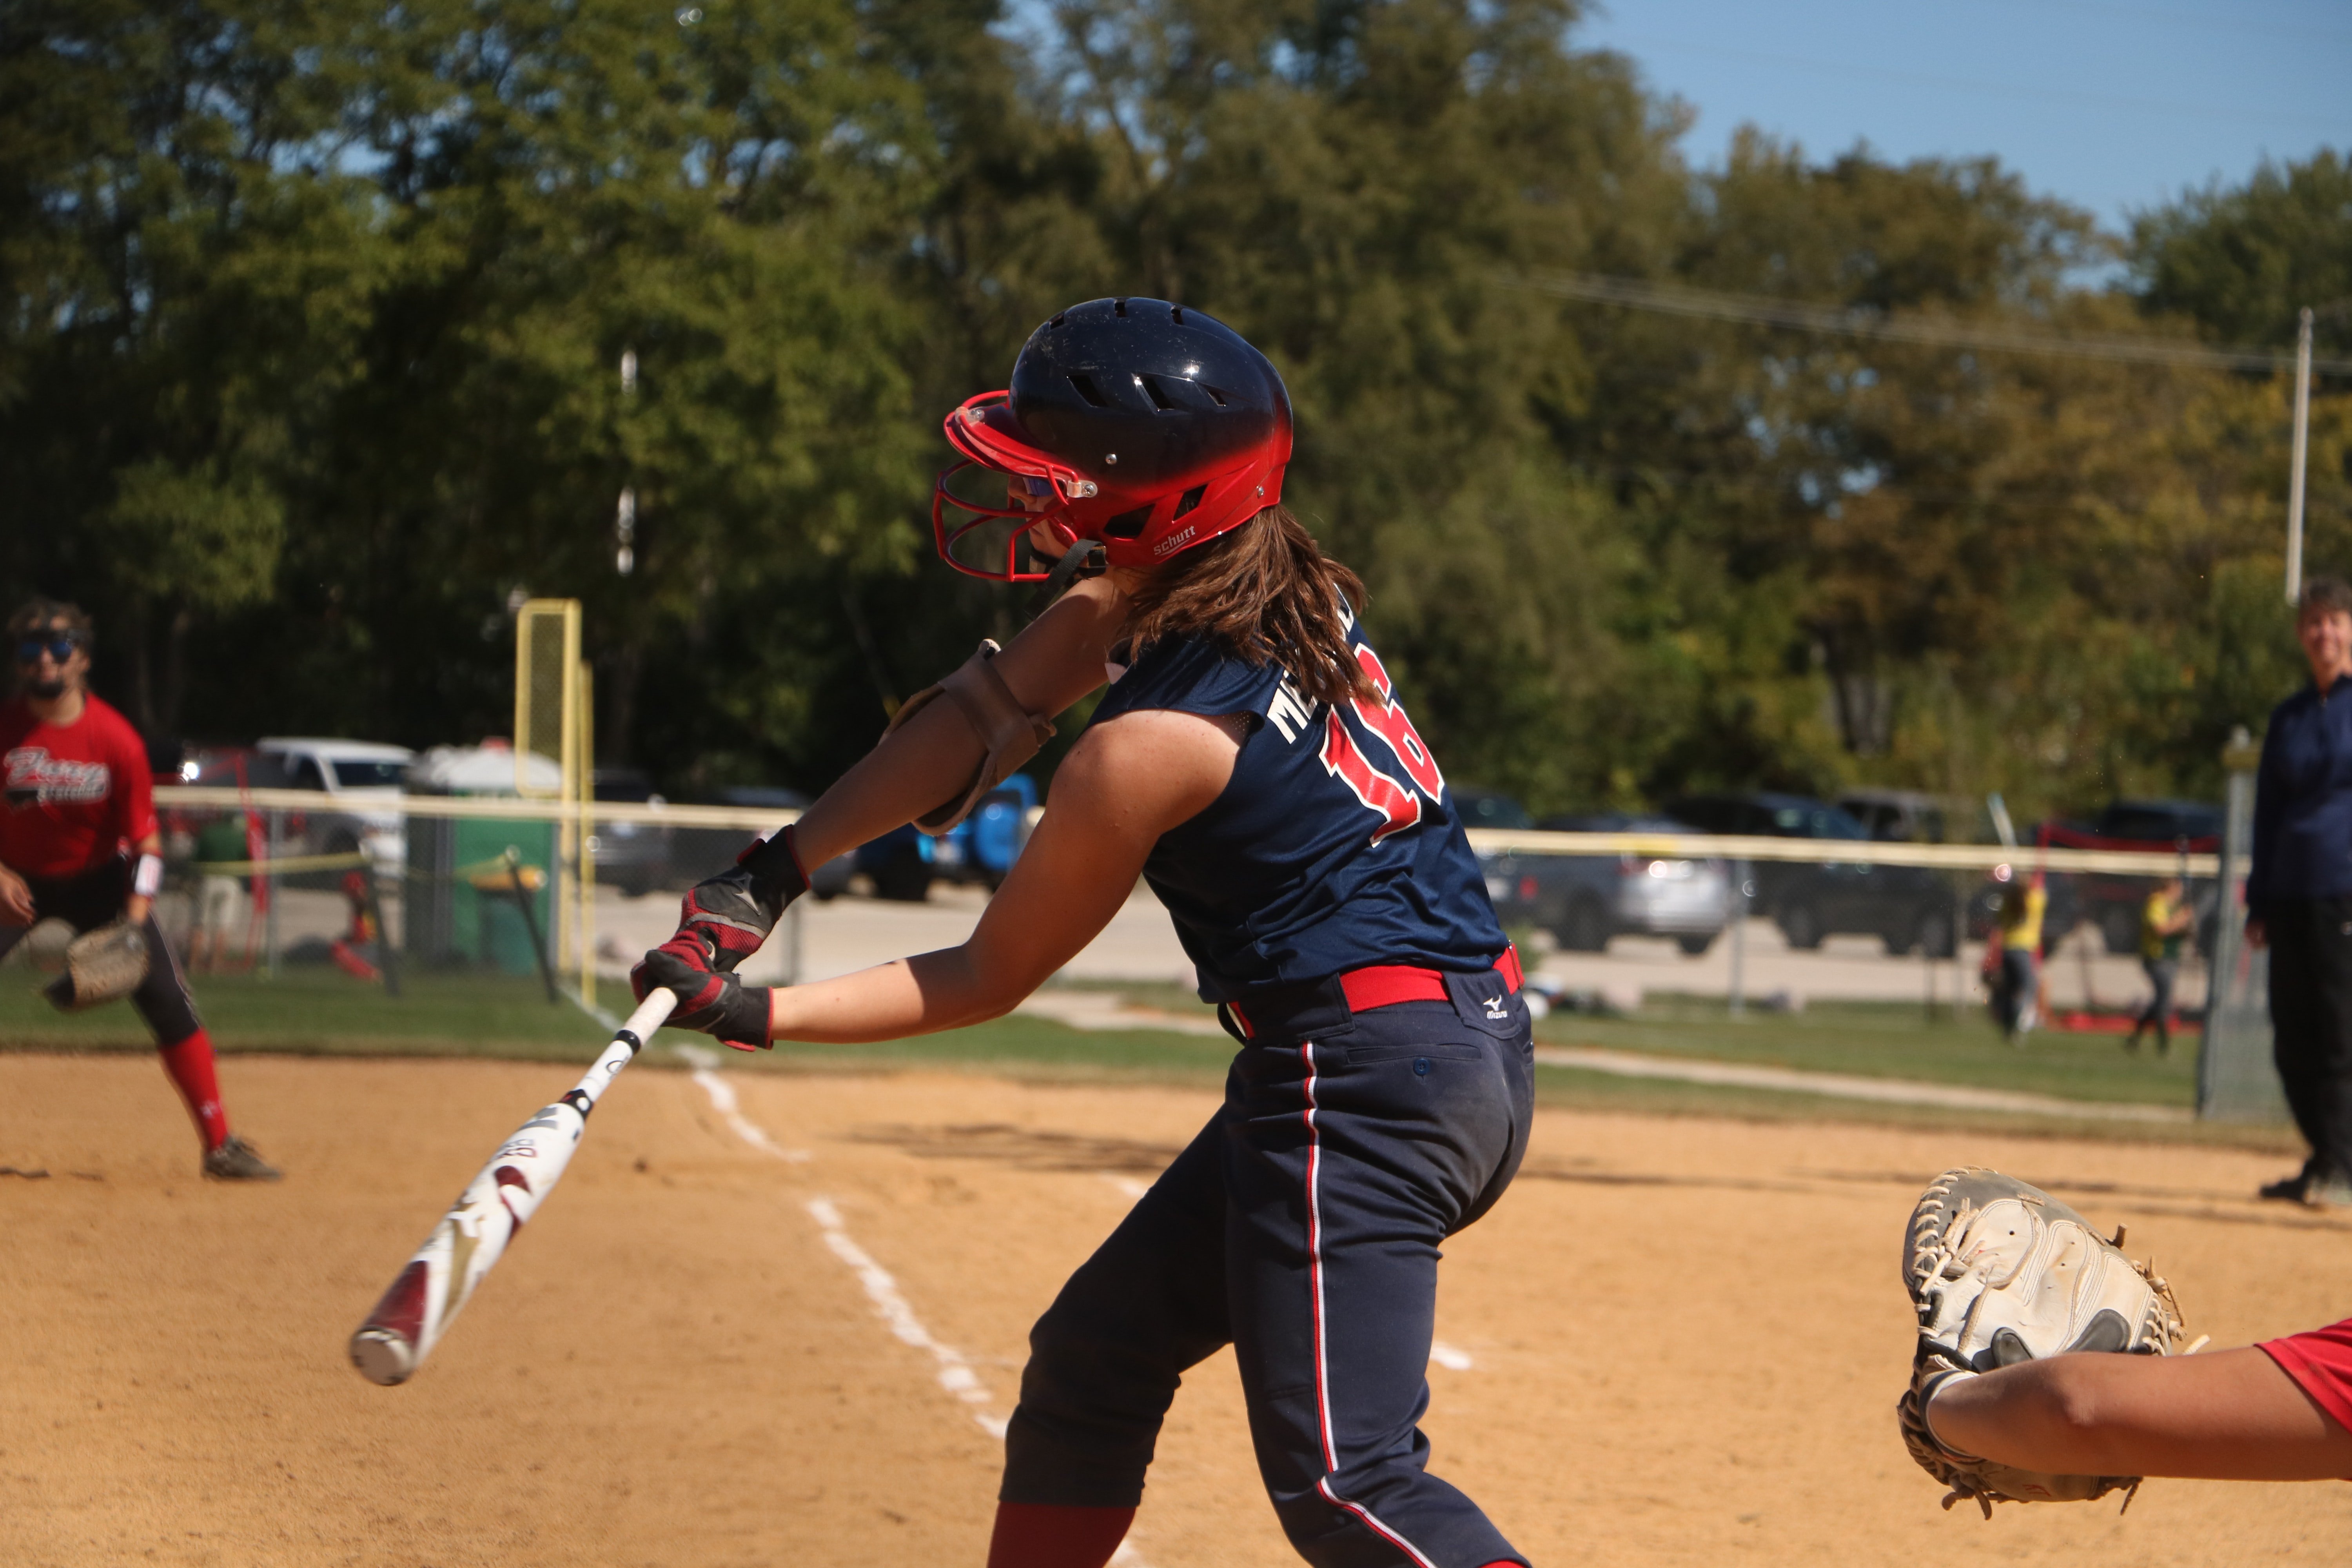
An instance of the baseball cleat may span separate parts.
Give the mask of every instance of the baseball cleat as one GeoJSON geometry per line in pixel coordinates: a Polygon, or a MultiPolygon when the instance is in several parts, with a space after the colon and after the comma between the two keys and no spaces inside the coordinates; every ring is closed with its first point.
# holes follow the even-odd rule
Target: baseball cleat
{"type": "Polygon", "coordinates": [[[281,1179],[281,1173],[265,1162],[249,1142],[236,1135],[231,1135],[203,1157],[202,1169],[205,1177],[211,1180],[275,1182],[281,1179]]]}

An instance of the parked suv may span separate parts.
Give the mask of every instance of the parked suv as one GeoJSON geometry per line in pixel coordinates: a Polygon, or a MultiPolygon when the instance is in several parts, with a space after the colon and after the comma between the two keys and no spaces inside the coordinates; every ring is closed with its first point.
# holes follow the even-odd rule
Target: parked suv
{"type": "MultiPolygon", "coordinates": [[[[1929,956],[1949,957],[1955,949],[1953,893],[1943,879],[1927,868],[1856,863],[1757,860],[1753,865],[1758,906],[1779,925],[1792,949],[1816,950],[1829,934],[1876,935],[1893,955],[1924,947],[1929,956]]],[[[1849,812],[1812,797],[1766,792],[1688,795],[1666,803],[1667,814],[1708,833],[1811,839],[1832,853],[1837,842],[1866,842],[1871,835],[1849,812]]]]}
{"type": "Polygon", "coordinates": [[[1871,839],[1890,842],[1942,843],[1948,840],[1946,805],[1942,798],[1919,792],[1857,786],[1840,793],[1836,804],[1860,823],[1871,839]]]}
{"type": "MultiPolygon", "coordinates": [[[[1502,855],[1485,863],[1487,887],[1500,918],[1507,924],[1527,924],[1549,931],[1570,952],[1601,952],[1616,934],[1668,935],[1691,955],[1703,954],[1726,925],[1729,894],[1727,869],[1720,858],[1694,859],[1668,853],[1662,844],[1654,853],[1637,851],[1611,855],[1502,855]]],[[[1667,837],[1691,835],[1696,828],[1663,816],[1613,813],[1544,819],[1538,826],[1546,831],[1642,833],[1667,837]]]]}

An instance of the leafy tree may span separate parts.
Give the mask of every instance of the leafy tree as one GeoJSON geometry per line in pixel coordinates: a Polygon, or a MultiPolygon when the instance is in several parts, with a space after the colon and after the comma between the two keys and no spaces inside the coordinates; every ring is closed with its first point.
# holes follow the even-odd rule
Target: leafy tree
{"type": "Polygon", "coordinates": [[[0,570],[13,592],[38,586],[88,599],[102,619],[104,669],[130,685],[131,712],[143,725],[174,728],[186,667],[183,642],[195,619],[268,599],[287,528],[286,487],[300,462],[300,432],[347,368],[383,252],[372,235],[360,184],[337,165],[338,86],[318,62],[321,48],[361,17],[352,5],[56,4],[29,0],[0,13],[0,270],[9,307],[0,342],[0,481],[11,515],[0,570]]]}
{"type": "MultiPolygon", "coordinates": [[[[1909,318],[2284,342],[2296,307],[2345,296],[2347,173],[2334,152],[2140,216],[2126,245],[1986,159],[1892,163],[1860,147],[1823,162],[1751,132],[1709,174],[1681,162],[1682,109],[1646,95],[1624,59],[1576,47],[1570,0],[1070,0],[1019,11],[983,0],[758,0],[670,15],[604,0],[19,2],[0,12],[0,588],[80,596],[102,616],[101,678],[149,726],[223,737],[308,728],[429,743],[503,731],[510,704],[507,605],[522,592],[584,600],[606,761],[641,760],[676,794],[751,780],[821,786],[866,747],[897,701],[1024,616],[1024,594],[962,580],[929,560],[923,512],[941,414],[1002,378],[1033,324],[1075,299],[1153,293],[1216,313],[1268,350],[1291,387],[1301,432],[1286,498],[1371,584],[1371,629],[1452,777],[1517,790],[1538,810],[1643,803],[1693,785],[1901,784],[2071,809],[2114,792],[2212,791],[2220,741],[2292,688],[2298,665],[2277,593],[2286,418],[2280,379],[1950,349],[1593,306],[1543,292],[1546,273],[1601,271],[1909,318]],[[623,491],[635,502],[632,572],[616,567],[623,491]],[[2125,254],[2128,289],[2080,281],[2125,254]]],[[[2313,567],[2352,563],[2352,405],[2328,383],[2314,413],[2313,567]]]]}
{"type": "Polygon", "coordinates": [[[2352,351],[2352,159],[2326,148],[2303,163],[2265,162],[2243,186],[2227,187],[2218,181],[2172,204],[2138,214],[2132,222],[2130,254],[2135,287],[2146,310],[2186,315],[2214,339],[2236,344],[2291,347],[2301,308],[2315,309],[2315,341],[2325,353],[2352,351]]]}

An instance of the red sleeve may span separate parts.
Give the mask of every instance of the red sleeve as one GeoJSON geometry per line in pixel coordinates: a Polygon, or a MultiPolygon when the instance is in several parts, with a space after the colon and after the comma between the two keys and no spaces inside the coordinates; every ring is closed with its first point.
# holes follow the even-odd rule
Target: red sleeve
{"type": "Polygon", "coordinates": [[[2262,1343],[2257,1347],[2266,1352],[2325,1412],[2347,1429],[2352,1429],[2352,1318],[2326,1328],[2262,1343]]]}
{"type": "Polygon", "coordinates": [[[152,777],[144,742],[127,720],[115,715],[114,731],[116,754],[110,763],[121,784],[114,798],[120,829],[124,841],[133,846],[160,828],[153,803],[152,777]]]}

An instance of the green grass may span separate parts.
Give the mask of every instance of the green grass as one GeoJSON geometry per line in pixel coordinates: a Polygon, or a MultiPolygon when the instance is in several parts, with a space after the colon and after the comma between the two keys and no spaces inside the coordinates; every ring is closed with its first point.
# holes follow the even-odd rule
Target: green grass
{"type": "MultiPolygon", "coordinates": [[[[2022,1049],[2006,1045],[1981,1011],[1928,1021],[1918,1003],[1823,1002],[1797,1016],[1750,1011],[1734,1019],[1721,999],[1653,994],[1638,1015],[1627,1018],[1558,1013],[1538,1022],[1536,1036],[1540,1044],[1591,1046],[1649,1054],[2031,1092],[2074,1100],[2190,1106],[2194,1103],[2198,1036],[2179,1035],[2168,1058],[2158,1058],[2148,1045],[2136,1057],[2122,1049],[2121,1036],[2035,1032],[2022,1049]]],[[[1117,991],[1136,1005],[1206,1017],[1211,1012],[1179,985],[1088,984],[1084,988],[1117,991]]]]}
{"type": "MultiPolygon", "coordinates": [[[[193,982],[203,1018],[223,1050],[323,1054],[477,1055],[542,1059],[592,1059],[605,1036],[570,1003],[550,1005],[539,982],[475,974],[412,974],[398,1000],[329,967],[286,968],[275,981],[253,975],[194,976],[193,982]]],[[[104,1049],[150,1047],[143,1024],[127,1004],[111,1004],[77,1014],[60,1014],[37,994],[47,976],[18,963],[0,969],[0,1049],[104,1049]]]]}
{"type": "MultiPolygon", "coordinates": [[[[570,1001],[550,1005],[538,980],[446,972],[407,974],[399,999],[330,968],[307,966],[283,970],[275,981],[254,975],[196,976],[194,983],[205,1023],[223,1051],[327,1055],[471,1056],[520,1059],[591,1060],[610,1036],[570,1001]]],[[[1153,1032],[1082,1032],[1047,1020],[1017,1017],[938,1035],[858,1047],[788,1047],[743,1058],[793,1068],[830,1069],[919,1065],[985,1068],[1004,1064],[1066,1076],[1137,1076],[1204,1082],[1220,1081],[1233,1047],[1222,1040],[1153,1032]]],[[[37,994],[47,976],[19,963],[0,969],[0,1050],[105,1050],[150,1048],[151,1041],[139,1017],[123,1003],[76,1014],[60,1014],[37,994]]],[[[625,988],[608,984],[599,998],[610,1009],[625,1009],[625,988]]],[[[665,1044],[691,1043],[692,1037],[672,1030],[659,1037],[665,1044]]]]}
{"type": "Polygon", "coordinates": [[[1928,1021],[1919,1003],[1817,1002],[1801,1015],[1756,1013],[1733,1019],[1720,999],[1653,995],[1637,1016],[1620,1018],[1558,1014],[1540,1022],[1537,1033],[1539,1043],[1595,1046],[1646,1053],[2037,1093],[2072,1100],[2193,1106],[2199,1036],[2177,1035],[2169,1057],[2158,1058],[2149,1043],[2136,1057],[2123,1049],[2122,1036],[2035,1031],[2021,1047],[2008,1046],[1981,1011],[1928,1021]]]}
{"type": "MultiPolygon", "coordinates": [[[[1754,1014],[1735,1021],[1718,1000],[1654,997],[1636,1018],[1556,1015],[1538,1025],[1539,1042],[2039,1092],[2068,1099],[2187,1105],[2193,1103],[2194,1037],[2181,1039],[2171,1060],[2126,1057],[2113,1037],[2035,1035],[2022,1052],[2007,1047],[1979,1017],[1927,1022],[1916,1005],[1820,1003],[1801,1016],[1754,1014]]],[[[476,1057],[586,1063],[607,1039],[604,1030],[568,1002],[551,1006],[536,981],[442,972],[411,974],[398,1000],[329,968],[294,968],[272,981],[248,975],[197,977],[199,1004],[223,1050],[312,1055],[476,1057]]],[[[1161,1082],[1210,1088],[1221,1081],[1234,1047],[1223,1039],[1148,1030],[1083,1032],[1046,1019],[1015,1016],[962,1030],[862,1047],[791,1047],[730,1058],[730,1067],[788,1072],[869,1071],[929,1067],[1065,1081],[1161,1082]]],[[[1912,1125],[2137,1140],[2188,1141],[2285,1149],[2294,1140],[2282,1129],[2201,1125],[2147,1126],[1866,1103],[1823,1096],[1689,1084],[1542,1067],[1537,1077],[1541,1104],[1591,1110],[1912,1125]]],[[[148,1049],[145,1029],[126,1005],[63,1016],[37,995],[43,975],[17,962],[0,968],[0,1050],[148,1049]]],[[[1179,986],[1136,984],[1087,987],[1118,991],[1133,1004],[1194,1017],[1210,1012],[1179,986]]],[[[692,1038],[673,1031],[663,1034],[650,1063],[676,1062],[668,1048],[692,1038]]],[[[626,1001],[620,986],[604,988],[608,1008],[626,1001]]]]}

